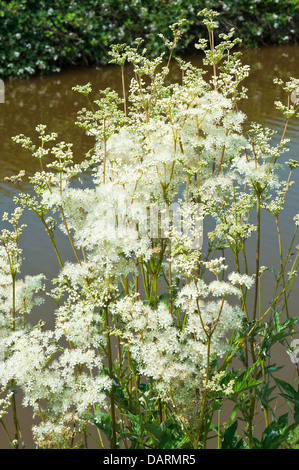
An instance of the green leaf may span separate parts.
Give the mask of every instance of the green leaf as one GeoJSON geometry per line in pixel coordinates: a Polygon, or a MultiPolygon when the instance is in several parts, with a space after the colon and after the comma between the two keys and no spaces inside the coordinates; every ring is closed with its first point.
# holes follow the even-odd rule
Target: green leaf
{"type": "Polygon", "coordinates": [[[278,279],[278,276],[276,271],[273,265],[271,269],[271,270],[276,280],[278,279]]]}
{"type": "Polygon", "coordinates": [[[257,439],[254,440],[256,448],[265,449],[276,449],[280,448],[282,443],[286,442],[289,435],[291,429],[288,425],[288,415],[287,413],[281,416],[280,416],[278,420],[273,421],[265,430],[262,435],[260,443],[257,439]]]}
{"type": "Polygon", "coordinates": [[[227,428],[223,436],[223,439],[221,448],[224,449],[230,449],[235,448],[235,442],[237,438],[236,433],[236,432],[238,425],[238,421],[235,421],[232,425],[227,428]]]}
{"type": "Polygon", "coordinates": [[[265,337],[261,344],[260,351],[261,353],[265,353],[270,350],[270,349],[274,344],[278,343],[282,343],[282,340],[290,335],[293,332],[289,331],[285,332],[284,329],[289,328],[289,324],[287,327],[282,327],[282,324],[279,331],[276,334],[268,333],[265,337]]]}
{"type": "Polygon", "coordinates": [[[274,314],[274,318],[275,328],[277,332],[279,332],[281,327],[280,322],[280,316],[278,312],[276,310],[274,314]]]}
{"type": "Polygon", "coordinates": [[[233,411],[232,411],[228,421],[227,424],[229,426],[231,426],[235,418],[238,411],[238,404],[236,404],[233,409],[233,411]]]}
{"type": "Polygon", "coordinates": [[[257,363],[252,366],[246,370],[238,377],[235,380],[233,387],[234,394],[239,393],[247,389],[249,389],[259,385],[261,382],[258,380],[252,379],[248,379],[249,375],[250,376],[257,366],[257,363]]]}
{"type": "Polygon", "coordinates": [[[298,408],[299,404],[299,390],[298,392],[293,388],[291,384],[288,383],[281,379],[275,378],[275,381],[279,387],[280,386],[286,393],[287,394],[281,393],[281,396],[295,404],[298,408]]]}
{"type": "Polygon", "coordinates": [[[171,418],[170,418],[160,424],[153,422],[147,422],[144,429],[153,437],[155,447],[159,449],[176,449],[185,448],[189,445],[190,447],[190,440],[184,434],[179,427],[171,418]]]}

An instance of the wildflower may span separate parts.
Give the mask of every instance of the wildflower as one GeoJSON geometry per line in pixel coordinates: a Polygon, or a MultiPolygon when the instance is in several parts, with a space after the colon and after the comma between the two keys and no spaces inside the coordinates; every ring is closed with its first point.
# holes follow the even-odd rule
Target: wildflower
{"type": "MultiPolygon", "coordinates": [[[[3,220],[14,228],[1,231],[0,264],[0,321],[1,329],[0,349],[4,359],[0,364],[0,383],[4,390],[13,382],[22,389],[24,406],[30,406],[42,421],[33,428],[36,443],[43,448],[69,448],[77,434],[83,433],[91,422],[106,430],[100,415],[109,410],[112,418],[116,400],[119,414],[132,413],[135,398],[129,384],[138,375],[146,380],[149,388],[136,387],[138,406],[142,404],[148,416],[156,416],[156,398],[168,405],[177,422],[192,435],[198,435],[210,401],[208,395],[222,399],[234,394],[234,380],[227,381],[226,371],[217,372],[218,360],[226,355],[227,359],[240,347],[245,309],[245,292],[258,280],[241,271],[239,260],[245,249],[245,241],[259,228],[251,223],[252,211],[261,206],[277,217],[282,208],[285,192],[292,183],[278,180],[276,161],[286,150],[287,139],[273,146],[274,132],[255,123],[244,133],[245,115],[236,110],[238,100],[246,96],[246,88],[239,86],[249,73],[236,54],[227,53],[236,44],[230,32],[219,37],[223,42],[210,53],[206,39],[196,45],[205,53],[205,64],[213,65],[214,75],[211,82],[205,80],[203,71],[179,59],[183,77],[180,83],[166,84],[169,66],[164,66],[164,53],[152,60],[147,59],[141,38],[136,41],[138,47],[116,46],[111,49],[112,61],[123,67],[126,62],[131,63],[134,73],[126,95],[122,97],[108,87],[92,102],[92,84],[76,86],[73,90],[84,95],[92,105],[92,109],[83,108],[78,114],[77,124],[90,137],[94,137],[94,146],[82,163],[75,163],[72,144],[61,141],[42,124],[36,127],[38,145],[22,134],[13,138],[39,160],[42,169],[27,177],[34,193],[22,191],[15,200],[19,206],[11,215],[4,213],[3,220]],[[48,295],[56,302],[54,330],[47,330],[42,323],[32,327],[26,322],[28,314],[42,303],[45,280],[43,275],[21,277],[22,253],[18,240],[24,228],[19,219],[26,207],[39,217],[51,240],[60,268],[48,295]],[[56,234],[59,230],[67,237],[74,257],[72,261],[63,259],[56,244],[56,234]],[[117,338],[119,364],[111,364],[113,337],[117,338]],[[235,272],[224,255],[227,248],[231,249],[237,267],[235,272]],[[212,219],[207,250],[204,241],[206,219],[212,219]],[[164,281],[165,289],[160,298],[158,285],[164,281]],[[87,172],[89,180],[81,175],[87,172]]],[[[171,42],[160,35],[171,53],[185,23],[181,21],[171,28],[175,38],[171,42]]],[[[216,14],[206,9],[202,13],[210,34],[217,27],[216,14]]],[[[288,83],[279,82],[289,94],[297,92],[298,82],[292,78],[288,83]]],[[[289,117],[297,113],[294,101],[292,105],[276,104],[289,117]]],[[[23,171],[9,180],[21,186],[25,176],[23,171]]],[[[108,427],[116,442],[117,425],[112,419],[108,427]]],[[[6,411],[9,398],[0,401],[0,415],[6,411]]],[[[291,159],[287,164],[292,171],[298,165],[291,159]]],[[[299,214],[294,217],[295,226],[299,226],[299,214]]],[[[260,277],[267,268],[260,266],[260,277]]],[[[44,67],[43,61],[38,61],[37,66],[44,67]]],[[[54,53],[48,45],[47,52],[54,53]]]]}

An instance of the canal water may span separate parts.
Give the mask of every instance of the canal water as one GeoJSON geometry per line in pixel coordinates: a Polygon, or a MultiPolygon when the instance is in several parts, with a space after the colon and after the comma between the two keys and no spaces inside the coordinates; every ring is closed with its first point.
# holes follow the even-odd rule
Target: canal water
{"type": "MultiPolygon", "coordinates": [[[[47,124],[49,132],[57,132],[60,139],[66,142],[73,142],[75,159],[79,161],[91,147],[94,142],[75,125],[77,111],[87,104],[84,97],[72,91],[72,87],[90,82],[94,91],[104,89],[109,86],[121,93],[121,80],[119,70],[112,66],[106,66],[98,69],[82,68],[65,71],[58,74],[5,83],[5,103],[0,105],[0,217],[3,212],[13,210],[14,206],[12,199],[18,189],[5,182],[4,178],[23,170],[33,173],[38,167],[38,161],[33,160],[28,152],[12,141],[11,137],[20,134],[36,139],[35,127],[39,124],[47,124]]],[[[248,100],[242,101],[239,107],[248,117],[249,121],[254,121],[274,129],[277,133],[273,140],[280,141],[285,122],[273,104],[276,99],[285,102],[285,96],[279,87],[273,83],[273,78],[277,77],[287,81],[290,77],[299,77],[299,46],[286,46],[282,47],[268,47],[243,51],[243,63],[251,65],[250,77],[243,83],[248,89],[248,100]]],[[[21,245],[24,251],[23,274],[36,274],[43,272],[48,279],[55,277],[57,270],[57,261],[52,251],[45,232],[38,219],[26,212],[24,221],[28,226],[21,239],[21,245]]],[[[283,239],[283,249],[287,250],[294,231],[293,216],[299,212],[299,172],[295,172],[293,178],[295,182],[288,194],[285,208],[280,217],[280,221],[283,239]]],[[[261,250],[262,255],[261,264],[270,267],[274,264],[278,265],[278,253],[277,234],[274,222],[264,214],[261,250]]],[[[287,128],[286,137],[291,139],[290,148],[287,158],[299,159],[298,118],[290,122],[287,128]]],[[[283,378],[292,382],[295,378],[295,369],[282,346],[275,351],[277,365],[284,365],[283,378]]],[[[43,308],[32,314],[31,321],[35,323],[42,317],[50,328],[54,321],[53,306],[49,301],[43,308]]],[[[25,420],[25,429],[23,433],[27,448],[33,446],[30,436],[31,414],[30,410],[22,410],[21,421],[25,420]]],[[[293,297],[290,302],[290,314],[294,316],[299,314],[299,302],[298,283],[295,281],[293,297]]],[[[263,286],[264,298],[272,299],[273,273],[266,274],[263,286]]],[[[65,259],[72,258],[72,253],[66,240],[62,234],[58,241],[65,259]]],[[[254,272],[255,243],[252,243],[252,257],[248,256],[251,272],[254,272]]],[[[0,428],[0,449],[8,447],[6,436],[0,428]]],[[[186,58],[193,63],[202,66],[200,55],[186,58]]],[[[179,79],[174,66],[173,79],[179,79]]],[[[281,177],[286,179],[287,175],[282,172],[281,177]]]]}

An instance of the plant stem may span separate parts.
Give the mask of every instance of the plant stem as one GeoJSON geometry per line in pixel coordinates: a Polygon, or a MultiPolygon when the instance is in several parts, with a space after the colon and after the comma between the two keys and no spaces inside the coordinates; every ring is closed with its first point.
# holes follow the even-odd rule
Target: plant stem
{"type": "Polygon", "coordinates": [[[125,81],[124,70],[124,66],[122,63],[121,68],[122,86],[123,95],[124,105],[124,109],[125,117],[127,117],[127,107],[126,98],[125,81]]]}
{"type": "MultiPolygon", "coordinates": [[[[13,392],[11,400],[14,428],[14,439],[16,443],[14,447],[18,449],[19,447],[19,425],[17,415],[16,399],[15,392],[13,392]]],[[[12,278],[12,330],[15,331],[15,324],[16,302],[16,273],[14,270],[11,274],[12,278]]],[[[15,386],[15,381],[12,379],[10,382],[11,389],[13,390],[15,386]]]]}
{"type": "Polygon", "coordinates": [[[12,445],[12,441],[9,434],[7,429],[2,419],[1,418],[0,422],[2,425],[6,435],[11,445],[12,445]]]}
{"type": "Polygon", "coordinates": [[[15,331],[15,323],[16,305],[16,272],[14,272],[11,274],[12,280],[12,311],[11,309],[12,317],[12,330],[15,331]]]}
{"type": "MultiPolygon", "coordinates": [[[[138,300],[139,290],[138,274],[136,274],[135,277],[135,298],[136,302],[138,300]]],[[[135,264],[138,269],[138,259],[136,256],[135,263],[135,264]]]]}
{"type": "Polygon", "coordinates": [[[128,358],[130,365],[131,371],[133,376],[135,388],[136,402],[136,410],[139,418],[140,434],[140,441],[142,448],[144,448],[143,441],[143,425],[141,411],[140,407],[139,396],[138,379],[135,372],[132,360],[130,354],[128,354],[128,358]]]}
{"type": "Polygon", "coordinates": [[[153,287],[154,303],[154,308],[156,311],[157,307],[157,275],[156,273],[153,277],[153,287]]]}
{"type": "MultiPolygon", "coordinates": [[[[282,280],[283,288],[285,288],[284,266],[283,259],[282,248],[282,244],[281,233],[279,224],[278,219],[278,215],[276,215],[275,218],[278,235],[279,247],[279,251],[281,268],[280,277],[282,280]]],[[[289,318],[288,306],[286,293],[284,289],[284,298],[285,302],[284,306],[286,311],[287,318],[289,318]]]]}
{"type": "Polygon", "coordinates": [[[45,228],[48,234],[54,249],[55,253],[57,257],[60,269],[63,269],[63,264],[59,253],[57,247],[54,237],[51,232],[51,231],[48,226],[44,219],[44,217],[39,217],[45,228]]]}
{"type": "Polygon", "coordinates": [[[60,209],[64,224],[64,225],[66,229],[69,240],[74,253],[77,260],[81,267],[81,261],[79,257],[73,242],[68,226],[64,212],[63,208],[60,204],[59,209],[60,209]]]}
{"type": "MultiPolygon", "coordinates": [[[[265,423],[265,428],[267,428],[269,423],[268,415],[268,411],[266,407],[266,406],[263,407],[264,411],[265,423]]],[[[266,377],[264,363],[265,362],[261,361],[261,367],[262,371],[263,379],[264,384],[266,385],[266,377]]]]}
{"type": "MultiPolygon", "coordinates": [[[[14,429],[14,440],[16,441],[16,445],[15,443],[14,448],[18,449],[19,447],[19,425],[17,416],[17,412],[16,401],[15,392],[14,392],[11,399],[13,417],[14,429]]],[[[10,383],[11,388],[13,389],[15,385],[15,384],[14,380],[11,380],[10,383]]]]}
{"type": "Polygon", "coordinates": [[[113,368],[112,353],[110,336],[109,329],[109,324],[108,307],[105,307],[104,311],[105,313],[105,323],[107,330],[107,346],[108,358],[109,376],[112,382],[112,384],[110,394],[111,413],[112,425],[112,448],[115,449],[116,447],[116,422],[115,401],[114,397],[113,378],[113,368]]]}
{"type": "Polygon", "coordinates": [[[208,340],[207,349],[207,355],[206,376],[205,381],[204,394],[203,401],[201,406],[200,417],[199,425],[198,434],[195,441],[194,448],[197,449],[200,441],[202,438],[202,430],[204,421],[204,417],[207,399],[207,385],[209,380],[210,358],[211,339],[211,335],[208,335],[207,340],[208,340]]]}
{"type": "Polygon", "coordinates": [[[253,313],[253,319],[255,322],[256,318],[257,305],[258,297],[258,284],[259,277],[260,255],[260,233],[261,229],[260,224],[261,219],[260,208],[261,210],[260,203],[260,198],[261,194],[259,190],[257,192],[257,235],[256,256],[256,263],[255,284],[254,302],[253,313]]]}
{"type": "MultiPolygon", "coordinates": [[[[173,306],[172,297],[172,275],[171,266],[171,262],[169,259],[168,266],[168,273],[169,291],[170,298],[169,301],[169,311],[171,315],[172,313],[173,306]]],[[[171,247],[169,250],[170,254],[171,252],[171,247]]]]}
{"type": "MultiPolygon", "coordinates": [[[[253,443],[253,439],[254,419],[255,415],[256,397],[256,387],[253,387],[252,392],[252,396],[250,399],[251,407],[249,417],[248,427],[249,441],[249,447],[251,450],[253,443]]],[[[256,362],[255,354],[254,349],[254,342],[252,338],[251,345],[251,353],[253,362],[256,362]]],[[[254,380],[256,380],[257,374],[257,370],[255,367],[254,372],[254,380]]]]}

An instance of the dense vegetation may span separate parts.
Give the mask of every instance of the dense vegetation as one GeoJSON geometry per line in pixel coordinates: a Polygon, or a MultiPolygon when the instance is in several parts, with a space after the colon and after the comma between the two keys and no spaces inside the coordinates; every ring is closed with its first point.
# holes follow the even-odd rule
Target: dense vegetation
{"type": "Polygon", "coordinates": [[[177,0],[170,2],[163,0],[107,0],[103,2],[96,0],[59,0],[42,1],[32,0],[0,0],[0,74],[1,78],[12,77],[24,77],[39,73],[58,71],[62,68],[74,65],[89,65],[96,66],[109,61],[108,51],[111,45],[125,41],[130,43],[138,37],[143,37],[149,53],[160,53],[163,48],[163,41],[159,39],[158,33],[170,38],[169,25],[182,18],[186,19],[178,53],[188,52],[198,37],[205,37],[206,33],[197,15],[198,11],[205,7],[210,8],[221,13],[219,17],[219,31],[226,33],[233,27],[245,46],[256,46],[270,43],[275,44],[295,43],[298,39],[299,25],[299,0],[227,0],[223,1],[177,0]]]}

